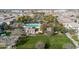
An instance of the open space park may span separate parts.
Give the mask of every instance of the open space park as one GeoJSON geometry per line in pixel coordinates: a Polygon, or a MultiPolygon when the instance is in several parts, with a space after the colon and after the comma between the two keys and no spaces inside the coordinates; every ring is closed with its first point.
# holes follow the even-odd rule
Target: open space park
{"type": "Polygon", "coordinates": [[[37,48],[35,47],[38,42],[43,42],[45,45],[44,49],[45,48],[53,49],[51,48],[56,49],[70,48],[75,48],[75,47],[69,39],[63,34],[58,34],[56,35],[50,36],[42,35],[30,36],[23,39],[22,40],[22,41],[17,43],[16,46],[16,48],[27,49],[25,48],[29,49],[33,48],[31,49],[37,48]]]}

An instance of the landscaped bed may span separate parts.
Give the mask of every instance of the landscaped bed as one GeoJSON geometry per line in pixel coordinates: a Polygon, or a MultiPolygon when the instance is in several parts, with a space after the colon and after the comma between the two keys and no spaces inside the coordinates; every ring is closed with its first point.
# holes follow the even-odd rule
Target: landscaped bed
{"type": "Polygon", "coordinates": [[[27,47],[27,49],[31,48],[29,49],[37,48],[35,47],[38,41],[39,42],[43,42],[45,45],[44,49],[45,48],[53,49],[57,49],[70,48],[75,48],[75,47],[69,39],[63,34],[56,34],[58,35],[48,36],[43,35],[31,36],[27,37],[21,40],[25,40],[23,41],[22,41],[16,44],[16,48],[21,49],[19,48],[26,49],[27,47]]]}

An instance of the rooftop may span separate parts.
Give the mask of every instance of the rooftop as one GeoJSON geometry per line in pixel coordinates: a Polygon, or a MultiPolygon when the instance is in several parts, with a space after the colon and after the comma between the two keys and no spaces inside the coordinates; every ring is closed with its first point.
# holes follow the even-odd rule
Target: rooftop
{"type": "Polygon", "coordinates": [[[79,28],[79,24],[77,23],[71,22],[73,23],[68,23],[74,28],[79,28]]]}
{"type": "Polygon", "coordinates": [[[73,21],[71,19],[67,18],[62,18],[64,19],[58,20],[60,24],[61,23],[72,23],[73,21]]]}

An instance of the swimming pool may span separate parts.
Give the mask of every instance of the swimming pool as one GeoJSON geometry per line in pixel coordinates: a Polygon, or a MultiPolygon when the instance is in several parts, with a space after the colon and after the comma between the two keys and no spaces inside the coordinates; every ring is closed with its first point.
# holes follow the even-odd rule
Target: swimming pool
{"type": "Polygon", "coordinates": [[[28,23],[30,24],[25,24],[26,27],[31,28],[40,28],[41,24],[39,23],[28,23]]]}

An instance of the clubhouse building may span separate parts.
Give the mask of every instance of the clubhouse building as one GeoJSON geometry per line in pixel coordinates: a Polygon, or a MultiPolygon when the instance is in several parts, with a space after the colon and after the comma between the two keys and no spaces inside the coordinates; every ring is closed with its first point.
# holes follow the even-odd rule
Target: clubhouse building
{"type": "Polygon", "coordinates": [[[23,26],[23,27],[27,35],[34,34],[42,33],[41,28],[40,30],[41,24],[39,23],[28,23],[23,26]]]}

